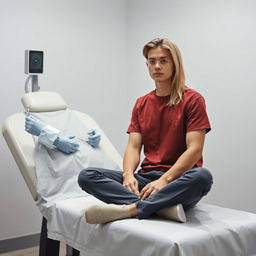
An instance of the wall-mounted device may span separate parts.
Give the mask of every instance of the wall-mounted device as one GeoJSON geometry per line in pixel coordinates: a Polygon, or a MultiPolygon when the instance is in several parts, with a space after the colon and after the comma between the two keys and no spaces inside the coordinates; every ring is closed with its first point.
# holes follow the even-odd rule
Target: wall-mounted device
{"type": "Polygon", "coordinates": [[[31,81],[32,87],[32,92],[35,92],[40,90],[40,88],[38,84],[38,74],[42,74],[44,72],[43,71],[44,51],[32,50],[25,50],[25,74],[27,74],[29,75],[25,83],[25,91],[26,93],[29,92],[28,87],[29,80],[32,79],[31,81]]]}
{"type": "Polygon", "coordinates": [[[31,50],[25,50],[25,74],[39,74],[43,73],[43,55],[44,55],[43,51],[31,50]]]}

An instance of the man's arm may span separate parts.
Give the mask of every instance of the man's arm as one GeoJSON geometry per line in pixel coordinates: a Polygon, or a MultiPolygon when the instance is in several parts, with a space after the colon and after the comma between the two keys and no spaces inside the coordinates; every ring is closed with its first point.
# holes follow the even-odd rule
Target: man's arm
{"type": "Polygon", "coordinates": [[[187,133],[186,136],[186,140],[187,150],[180,156],[176,162],[161,178],[162,179],[169,183],[181,176],[184,172],[192,168],[202,156],[205,138],[205,130],[201,130],[199,131],[192,131],[187,133]]]}
{"type": "Polygon", "coordinates": [[[181,155],[173,166],[164,174],[157,180],[150,183],[144,187],[140,194],[140,199],[145,199],[151,196],[157,192],[166,185],[179,177],[186,171],[192,168],[199,159],[201,158],[205,139],[205,130],[200,130],[196,131],[191,131],[186,134],[186,140],[187,150],[181,155]]]}
{"type": "Polygon", "coordinates": [[[123,176],[124,182],[123,180],[123,185],[133,192],[137,194],[139,193],[138,190],[138,183],[134,176],[134,172],[138,166],[140,162],[140,156],[142,145],[142,138],[140,133],[131,132],[129,136],[128,142],[124,156],[123,163],[123,176]]]}

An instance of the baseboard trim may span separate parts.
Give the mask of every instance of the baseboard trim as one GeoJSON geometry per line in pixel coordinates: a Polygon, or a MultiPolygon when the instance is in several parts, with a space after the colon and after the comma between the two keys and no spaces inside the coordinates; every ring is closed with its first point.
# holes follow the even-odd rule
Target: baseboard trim
{"type": "Polygon", "coordinates": [[[39,244],[40,238],[40,234],[32,234],[34,235],[30,235],[19,237],[3,240],[0,241],[0,253],[5,253],[11,251],[19,250],[28,248],[36,246],[40,245],[39,244]]]}

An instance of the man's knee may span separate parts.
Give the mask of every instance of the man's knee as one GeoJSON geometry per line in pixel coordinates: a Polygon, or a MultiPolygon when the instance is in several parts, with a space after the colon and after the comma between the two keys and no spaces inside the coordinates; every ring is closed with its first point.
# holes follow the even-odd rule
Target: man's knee
{"type": "Polygon", "coordinates": [[[209,187],[211,186],[213,182],[213,178],[212,175],[208,169],[200,167],[193,169],[195,171],[195,175],[197,183],[202,186],[209,187]]]}
{"type": "Polygon", "coordinates": [[[98,177],[102,175],[96,168],[92,168],[88,167],[90,168],[86,168],[81,171],[78,176],[78,183],[81,188],[82,188],[90,183],[98,177]]]}

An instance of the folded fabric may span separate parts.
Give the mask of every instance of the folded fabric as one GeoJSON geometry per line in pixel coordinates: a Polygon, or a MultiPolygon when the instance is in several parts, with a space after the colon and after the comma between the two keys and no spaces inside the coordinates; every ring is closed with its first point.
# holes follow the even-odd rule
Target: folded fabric
{"type": "Polygon", "coordinates": [[[38,137],[38,141],[46,146],[50,148],[54,148],[54,146],[53,144],[57,137],[59,136],[60,132],[59,130],[55,128],[50,125],[46,125],[42,130],[39,136],[38,137]]]}

